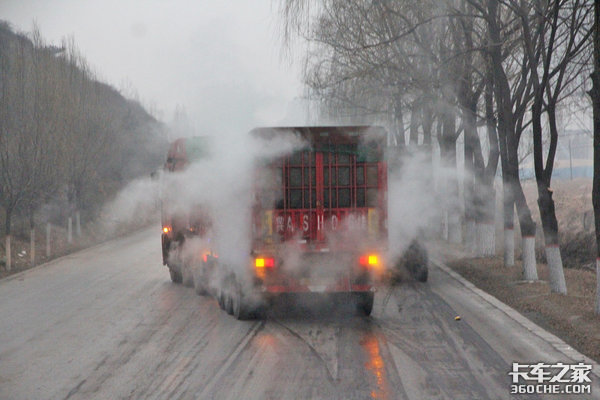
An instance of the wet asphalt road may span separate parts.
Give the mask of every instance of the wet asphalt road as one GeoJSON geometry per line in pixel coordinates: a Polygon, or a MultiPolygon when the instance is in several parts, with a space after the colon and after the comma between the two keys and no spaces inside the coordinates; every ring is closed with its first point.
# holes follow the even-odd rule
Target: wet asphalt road
{"type": "MultiPolygon", "coordinates": [[[[197,296],[193,289],[170,283],[168,270],[160,264],[160,233],[155,229],[137,233],[125,239],[109,242],[0,281],[0,399],[416,399],[509,399],[511,362],[573,362],[534,329],[526,328],[437,267],[431,269],[429,283],[407,282],[393,289],[383,288],[377,294],[372,318],[358,317],[343,307],[274,307],[262,321],[237,321],[219,308],[214,298],[197,296]]],[[[600,395],[595,376],[594,398],[600,395]]]]}

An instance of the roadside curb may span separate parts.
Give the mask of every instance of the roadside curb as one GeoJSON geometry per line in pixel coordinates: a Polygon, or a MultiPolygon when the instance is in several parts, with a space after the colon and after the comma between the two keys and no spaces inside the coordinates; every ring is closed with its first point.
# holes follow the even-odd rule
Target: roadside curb
{"type": "Polygon", "coordinates": [[[431,262],[437,267],[483,300],[501,311],[510,318],[525,329],[546,342],[558,352],[562,354],[569,360],[576,362],[582,362],[592,365],[592,370],[591,374],[600,380],[600,364],[589,357],[579,352],[555,335],[547,331],[495,297],[480,289],[439,260],[431,259],[431,262]]]}

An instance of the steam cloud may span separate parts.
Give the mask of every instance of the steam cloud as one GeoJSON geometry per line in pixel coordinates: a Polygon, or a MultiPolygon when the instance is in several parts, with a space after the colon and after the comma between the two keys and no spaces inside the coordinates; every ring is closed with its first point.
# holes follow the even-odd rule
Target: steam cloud
{"type": "MultiPolygon", "coordinates": [[[[191,163],[184,171],[176,173],[163,173],[160,180],[147,178],[137,180],[128,185],[104,211],[109,216],[107,226],[113,227],[118,223],[126,223],[141,216],[156,213],[160,192],[169,197],[169,205],[177,210],[186,211],[201,205],[209,213],[212,224],[208,238],[188,240],[180,256],[191,264],[201,251],[209,247],[219,255],[220,262],[242,274],[247,271],[251,246],[251,207],[253,203],[254,167],[258,160],[271,159],[304,147],[302,140],[286,135],[267,141],[246,134],[213,137],[210,157],[191,163]]],[[[403,154],[401,165],[397,168],[391,165],[389,169],[388,196],[389,201],[388,220],[389,244],[388,266],[393,266],[415,238],[420,238],[429,232],[434,223],[441,220],[439,202],[434,189],[433,176],[424,176],[424,171],[431,171],[431,159],[416,150],[403,154]]],[[[330,240],[354,240],[360,244],[360,232],[355,232],[350,229],[330,240]]],[[[292,246],[286,250],[289,254],[287,268],[294,268],[300,259],[292,246]]],[[[442,171],[438,173],[439,179],[445,179],[442,171]]]]}

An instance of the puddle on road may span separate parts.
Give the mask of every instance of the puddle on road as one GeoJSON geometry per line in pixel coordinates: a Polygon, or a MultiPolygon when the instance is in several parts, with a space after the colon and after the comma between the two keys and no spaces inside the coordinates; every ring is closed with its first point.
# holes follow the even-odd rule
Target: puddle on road
{"type": "Polygon", "coordinates": [[[390,398],[390,393],[389,386],[385,369],[385,363],[381,354],[381,350],[379,341],[373,333],[366,333],[361,339],[360,344],[364,351],[366,352],[368,361],[365,364],[366,369],[371,373],[376,384],[376,388],[370,392],[372,399],[380,399],[384,400],[390,398]]]}

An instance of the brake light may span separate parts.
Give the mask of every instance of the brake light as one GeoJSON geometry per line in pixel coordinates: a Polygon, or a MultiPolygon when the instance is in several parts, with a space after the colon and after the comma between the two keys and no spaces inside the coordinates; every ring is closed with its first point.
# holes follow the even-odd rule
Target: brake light
{"type": "Polygon", "coordinates": [[[261,268],[270,267],[268,268],[274,267],[275,262],[274,258],[264,258],[260,257],[262,258],[256,258],[255,261],[255,267],[257,268],[261,268]]]}
{"type": "Polygon", "coordinates": [[[202,257],[204,262],[208,262],[209,256],[215,259],[219,258],[218,257],[218,255],[214,253],[205,252],[202,257]]]}
{"type": "Polygon", "coordinates": [[[377,254],[367,254],[369,255],[364,255],[360,257],[359,261],[360,265],[367,267],[371,267],[379,265],[379,258],[377,254]]]}

